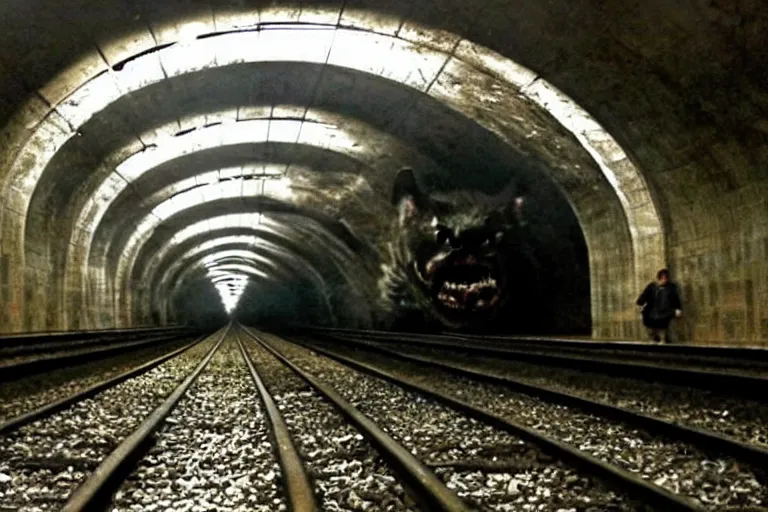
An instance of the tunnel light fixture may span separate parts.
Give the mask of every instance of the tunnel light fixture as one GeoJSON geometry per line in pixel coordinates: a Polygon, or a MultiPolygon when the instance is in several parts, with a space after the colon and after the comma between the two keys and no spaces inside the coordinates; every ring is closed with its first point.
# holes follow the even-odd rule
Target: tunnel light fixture
{"type": "MultiPolygon", "coordinates": [[[[178,244],[191,237],[224,228],[250,227],[257,225],[259,217],[259,213],[241,213],[220,215],[196,222],[184,228],[175,234],[168,242],[168,247],[178,244]]],[[[150,216],[143,221],[144,227],[144,236],[139,238],[132,235],[126,247],[135,249],[143,240],[151,230],[153,226],[151,219],[158,221],[158,219],[150,216]]],[[[268,230],[274,233],[279,233],[280,227],[280,223],[275,222],[270,219],[264,219],[268,220],[265,224],[262,229],[268,230]]],[[[118,279],[121,279],[124,273],[128,271],[128,261],[123,257],[121,264],[118,268],[118,279]]]]}
{"type": "MultiPolygon", "coordinates": [[[[200,187],[177,195],[165,201],[153,209],[135,228],[125,246],[124,253],[128,254],[134,251],[157,226],[170,217],[196,205],[220,199],[244,197],[254,197],[264,195],[264,186],[260,180],[244,180],[240,179],[223,182],[208,186],[200,187]]],[[[290,190],[290,180],[286,180],[275,185],[274,191],[285,191],[290,190]]],[[[246,219],[256,225],[265,223],[260,213],[256,213],[246,219]]],[[[211,230],[221,226],[214,218],[208,221],[208,228],[203,230],[211,230]]]]}
{"type": "MultiPolygon", "coordinates": [[[[280,240],[297,240],[307,236],[306,232],[289,225],[281,225],[284,234],[278,235],[267,230],[253,229],[256,235],[220,236],[200,244],[196,244],[181,256],[174,258],[173,262],[163,270],[159,286],[154,288],[156,296],[163,296],[163,291],[173,284],[183,281],[185,276],[201,266],[201,257],[208,255],[221,255],[225,253],[237,257],[248,257],[252,253],[265,256],[271,263],[267,265],[278,274],[284,275],[286,271],[305,275],[321,289],[328,288],[324,275],[309,261],[303,256],[290,251],[281,245],[280,240]],[[195,261],[194,265],[188,264],[195,261]]],[[[170,247],[167,243],[153,257],[152,262],[145,267],[142,280],[148,282],[155,282],[152,277],[158,267],[157,256],[162,261],[170,247]]],[[[338,271],[340,263],[335,261],[331,266],[338,271]]],[[[217,263],[205,262],[210,268],[217,263]]],[[[214,256],[211,260],[222,261],[214,256]]]]}

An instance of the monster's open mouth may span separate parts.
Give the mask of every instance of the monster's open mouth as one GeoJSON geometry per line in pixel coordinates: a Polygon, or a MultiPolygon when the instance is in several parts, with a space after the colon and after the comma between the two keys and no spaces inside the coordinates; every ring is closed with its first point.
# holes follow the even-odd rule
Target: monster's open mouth
{"type": "Polygon", "coordinates": [[[455,312],[475,312],[491,310],[498,304],[501,296],[501,286],[497,278],[497,274],[492,266],[478,262],[473,257],[469,257],[444,263],[435,270],[432,282],[432,291],[436,295],[437,303],[442,307],[455,312]]]}

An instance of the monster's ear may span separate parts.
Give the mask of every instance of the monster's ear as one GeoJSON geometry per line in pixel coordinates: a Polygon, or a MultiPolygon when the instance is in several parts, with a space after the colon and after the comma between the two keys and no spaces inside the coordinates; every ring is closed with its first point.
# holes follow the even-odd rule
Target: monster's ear
{"type": "Polygon", "coordinates": [[[427,208],[428,202],[428,198],[419,187],[417,183],[412,169],[404,168],[397,173],[393,185],[391,201],[398,208],[400,221],[402,223],[415,217],[422,211],[427,208]]]}
{"type": "MultiPolygon", "coordinates": [[[[528,184],[524,181],[510,180],[504,188],[497,194],[489,198],[489,203],[491,207],[498,209],[502,214],[504,222],[523,222],[523,207],[528,191],[528,184]]],[[[493,219],[494,222],[498,219],[493,219]]]]}

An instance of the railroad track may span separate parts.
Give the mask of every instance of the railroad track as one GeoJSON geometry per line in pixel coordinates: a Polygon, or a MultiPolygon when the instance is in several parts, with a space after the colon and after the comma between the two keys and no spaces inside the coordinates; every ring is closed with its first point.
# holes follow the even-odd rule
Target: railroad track
{"type": "Polygon", "coordinates": [[[546,336],[504,335],[484,335],[452,332],[430,333],[399,332],[321,327],[306,327],[296,326],[296,330],[306,330],[335,335],[368,336],[383,339],[395,337],[404,340],[417,340],[430,339],[448,342],[474,343],[482,346],[499,347],[500,344],[509,348],[556,351],[560,353],[566,352],[620,356],[624,358],[668,358],[672,360],[683,358],[683,362],[700,359],[704,365],[716,365],[751,366],[768,364],[768,350],[762,347],[709,345],[669,344],[661,344],[633,341],[608,341],[546,336]]]}
{"type": "MultiPolygon", "coordinates": [[[[46,410],[0,427],[0,490],[5,498],[2,510],[15,510],[25,506],[64,510],[189,509],[193,506],[266,510],[535,510],[635,510],[704,510],[711,508],[600,460],[475,404],[421,388],[367,362],[349,358],[314,345],[311,350],[271,335],[232,325],[204,339],[158,358],[46,410]]],[[[373,361],[384,361],[380,353],[373,361]]]]}
{"type": "MultiPolygon", "coordinates": [[[[463,353],[447,359],[435,351],[430,355],[393,347],[392,343],[386,344],[351,340],[347,337],[316,336],[309,338],[290,338],[305,346],[360,370],[412,388],[458,407],[467,407],[480,404],[485,414],[497,414],[506,419],[523,419],[517,428],[533,428],[538,432],[551,434],[581,446],[598,458],[610,461],[670,489],[695,498],[698,487],[689,485],[687,489],[675,489],[674,476],[687,474],[696,482],[696,464],[751,466],[747,480],[751,482],[742,497],[733,496],[732,503],[742,506],[747,494],[761,495],[750,504],[759,507],[768,504],[766,469],[768,460],[768,445],[760,443],[754,444],[709,430],[686,425],[630,410],[607,402],[592,399],[504,374],[497,369],[504,365],[497,360],[496,372],[477,365],[463,353]],[[633,464],[633,459],[640,460],[677,458],[688,465],[689,469],[674,473],[671,466],[665,471],[649,471],[640,464],[633,464]],[[589,432],[580,432],[551,427],[562,419],[589,432]],[[621,439],[612,442],[622,456],[606,452],[601,439],[610,447],[612,437],[621,439]],[[466,396],[474,397],[468,404],[466,396]]],[[[707,478],[699,478],[699,485],[713,487],[707,478]]],[[[722,475],[709,475],[709,479],[719,480],[722,475]]],[[[727,477],[739,480],[738,472],[727,477]]],[[[714,501],[704,494],[702,501],[714,501]]],[[[699,477],[706,476],[703,465],[699,477]]]]}
{"type": "Polygon", "coordinates": [[[494,338],[460,335],[428,335],[422,334],[322,328],[318,329],[297,329],[293,331],[327,335],[340,339],[393,343],[399,346],[416,346],[444,350],[462,351],[473,356],[481,355],[510,361],[525,362],[618,376],[632,377],[649,381],[685,385],[724,392],[768,403],[768,351],[761,349],[750,349],[641,344],[637,343],[596,343],[562,340],[550,340],[546,338],[494,338]]]}
{"type": "Polygon", "coordinates": [[[402,341],[417,343],[436,342],[446,346],[467,346],[475,348],[502,349],[540,353],[566,354],[612,360],[617,359],[637,362],[650,361],[656,363],[661,362],[672,365],[677,364],[688,367],[739,369],[758,372],[768,369],[768,350],[762,347],[675,344],[662,344],[634,341],[608,341],[537,336],[517,336],[483,335],[464,333],[432,333],[398,332],[318,327],[297,327],[293,330],[322,333],[337,336],[366,337],[370,339],[390,340],[396,338],[402,341]]]}
{"type": "MultiPolygon", "coordinates": [[[[143,493],[155,483],[143,471],[150,473],[155,460],[145,452],[154,443],[163,449],[155,455],[160,458],[196,442],[184,428],[185,422],[174,419],[173,412],[177,408],[183,411],[182,419],[200,419],[206,426],[193,434],[211,439],[211,432],[235,423],[231,415],[219,424],[209,410],[198,410],[193,386],[216,356],[226,372],[211,375],[205,385],[216,387],[222,377],[235,369],[226,363],[231,353],[218,352],[225,340],[244,356],[243,371],[247,368],[269,419],[270,430],[277,454],[279,473],[285,476],[284,495],[292,510],[319,510],[316,499],[286,426],[237,333],[226,329],[201,343],[181,349],[111,382],[7,422],[1,430],[5,440],[0,475],[5,508],[14,503],[17,507],[36,506],[66,510],[101,510],[127,503],[147,506],[152,502],[165,506],[167,495],[147,497],[143,493]],[[164,366],[176,363],[181,356],[187,356],[180,371],[175,373],[172,391],[164,380],[164,366]],[[71,422],[110,432],[106,439],[82,439],[89,432],[72,428],[71,422]],[[139,403],[144,405],[136,414],[119,420],[116,413],[139,403]],[[54,489],[29,482],[42,477],[56,485],[54,489]],[[54,435],[54,427],[66,425],[64,439],[54,435]],[[114,399],[121,385],[127,392],[121,401],[114,399]],[[186,436],[182,444],[172,442],[179,436],[186,436]],[[116,425],[103,426],[105,416],[116,425]],[[159,386],[163,399],[153,393],[159,386]],[[150,411],[147,403],[157,406],[150,411]]],[[[409,490],[417,500],[436,510],[470,510],[411,455],[309,373],[291,369],[369,436],[409,483],[409,490]]],[[[388,498],[393,510],[410,510],[401,502],[410,500],[376,453],[362,443],[363,437],[347,424],[337,419],[337,439],[361,446],[345,455],[336,472],[349,472],[348,480],[361,471],[357,466],[374,465],[370,474],[382,480],[360,480],[360,494],[351,493],[345,500],[364,504],[372,492],[391,494],[393,485],[401,491],[388,498]]],[[[253,487],[254,482],[245,477],[261,478],[264,492],[249,496],[248,504],[267,498],[264,510],[277,510],[282,497],[266,488],[275,480],[276,469],[263,449],[252,460],[252,467],[239,467],[246,473],[237,480],[228,480],[222,494],[229,499],[253,487]],[[241,488],[233,485],[244,478],[241,488]]],[[[257,431],[254,438],[249,435],[240,437],[241,448],[249,450],[269,444],[269,436],[262,434],[260,444],[257,431]]],[[[327,502],[340,475],[333,474],[326,477],[314,476],[315,482],[326,480],[324,496],[327,502]]],[[[186,484],[195,489],[196,484],[183,479],[183,475],[174,482],[182,494],[186,484]]],[[[204,453],[198,467],[207,469],[212,454],[204,453]]],[[[228,412],[247,416],[249,408],[240,407],[228,412]]],[[[329,407],[316,397],[315,406],[329,407]]],[[[214,446],[213,453],[220,458],[222,450],[214,446]]],[[[313,449],[307,456],[314,460],[318,458],[313,449]]],[[[325,465],[321,463],[315,470],[322,473],[325,465]]],[[[317,418],[308,418],[307,427],[317,418]]],[[[223,406],[215,400],[213,407],[223,406]]]]}
{"type": "Polygon", "coordinates": [[[592,399],[549,386],[538,384],[478,366],[466,361],[446,360],[438,354],[428,355],[398,350],[389,346],[368,342],[332,338],[333,341],[340,341],[359,347],[366,348],[389,357],[442,370],[450,374],[465,377],[473,380],[498,384],[514,391],[567,407],[577,407],[587,412],[630,423],[656,435],[666,436],[683,442],[695,444],[707,450],[735,457],[760,467],[768,467],[768,444],[754,444],[702,428],[687,426],[678,422],[656,417],[631,410],[603,401],[592,399]]]}
{"type": "MultiPolygon", "coordinates": [[[[551,388],[562,393],[575,395],[579,398],[622,407],[647,416],[655,416],[668,422],[682,423],[697,429],[712,431],[743,443],[754,444],[764,447],[768,444],[768,405],[758,386],[735,392],[727,387],[718,387],[714,376],[710,385],[688,386],[684,380],[667,381],[655,378],[651,370],[645,375],[615,372],[603,373],[588,367],[562,367],[543,362],[510,358],[492,349],[484,349],[474,353],[471,346],[455,346],[455,339],[446,344],[439,343],[445,336],[436,337],[416,336],[416,343],[399,334],[378,333],[374,336],[342,336],[322,330],[317,335],[332,336],[336,343],[370,343],[415,357],[438,359],[442,362],[466,368],[469,363],[476,370],[504,377],[508,382],[517,381],[518,388],[528,385],[551,388]],[[430,338],[428,342],[418,342],[430,338]]],[[[711,440],[716,446],[719,440],[711,440]]]]}
{"type": "Polygon", "coordinates": [[[75,347],[103,343],[110,340],[122,341],[144,337],[159,336],[170,334],[193,333],[197,331],[193,328],[182,326],[174,326],[172,327],[148,328],[116,329],[56,332],[50,333],[30,333],[6,335],[0,335],[0,355],[5,356],[53,350],[58,346],[75,347]]]}
{"type": "Polygon", "coordinates": [[[36,341],[32,343],[15,343],[7,346],[0,344],[0,382],[7,382],[65,367],[106,358],[155,345],[173,342],[192,337],[192,331],[185,329],[165,329],[163,330],[142,330],[122,332],[118,335],[111,333],[105,338],[90,335],[83,338],[64,339],[60,336],[48,341],[36,341]]]}

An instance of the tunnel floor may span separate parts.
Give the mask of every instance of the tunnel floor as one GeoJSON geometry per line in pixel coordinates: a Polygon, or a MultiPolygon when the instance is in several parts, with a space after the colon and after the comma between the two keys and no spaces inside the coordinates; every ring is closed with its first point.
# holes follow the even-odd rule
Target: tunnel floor
{"type": "Polygon", "coordinates": [[[568,344],[448,336],[325,329],[286,331],[276,335],[232,323],[210,335],[146,333],[127,339],[133,348],[84,360],[63,359],[56,369],[32,364],[67,354],[67,343],[59,342],[53,355],[2,355],[2,365],[26,364],[27,375],[6,372],[0,380],[0,492],[2,511],[75,510],[355,510],[497,510],[501,511],[764,510],[768,503],[768,406],[765,392],[768,358],[764,351],[745,354],[740,350],[636,344],[632,347],[592,345],[590,353],[568,344]]]}

